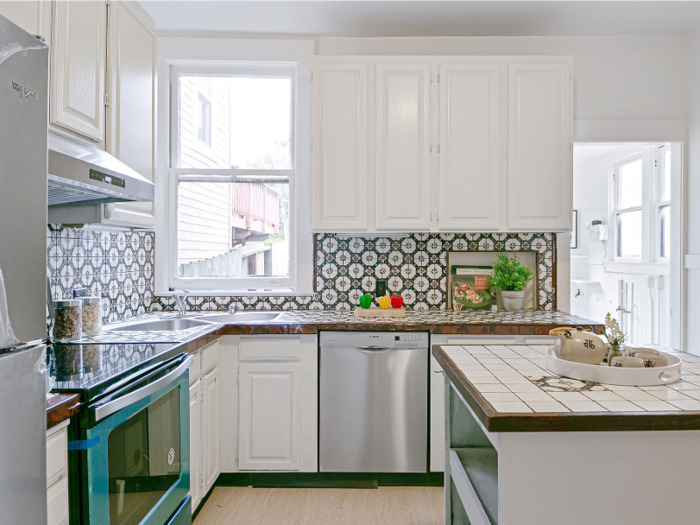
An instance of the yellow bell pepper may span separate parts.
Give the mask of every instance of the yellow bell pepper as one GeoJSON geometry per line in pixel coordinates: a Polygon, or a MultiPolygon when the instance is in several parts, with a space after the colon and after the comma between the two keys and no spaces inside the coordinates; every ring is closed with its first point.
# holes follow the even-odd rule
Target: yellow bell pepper
{"type": "Polygon", "coordinates": [[[378,299],[378,302],[381,309],[389,309],[391,306],[391,300],[390,296],[383,296],[378,299]]]}

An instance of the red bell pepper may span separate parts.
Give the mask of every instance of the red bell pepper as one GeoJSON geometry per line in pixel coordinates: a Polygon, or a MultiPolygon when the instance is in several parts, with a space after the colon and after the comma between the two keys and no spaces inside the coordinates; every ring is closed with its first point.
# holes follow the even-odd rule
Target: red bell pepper
{"type": "Polygon", "coordinates": [[[401,308],[403,304],[403,298],[402,296],[392,295],[391,298],[391,304],[392,308],[401,308]]]}

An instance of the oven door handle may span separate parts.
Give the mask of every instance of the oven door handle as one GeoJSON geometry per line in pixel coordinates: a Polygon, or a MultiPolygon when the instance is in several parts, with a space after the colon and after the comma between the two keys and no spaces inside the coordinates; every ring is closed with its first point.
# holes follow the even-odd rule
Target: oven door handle
{"type": "Polygon", "coordinates": [[[93,421],[97,422],[117,412],[122,409],[143,399],[153,394],[174,380],[185,372],[193,361],[192,355],[187,355],[180,365],[161,378],[145,386],[130,393],[107,402],[103,404],[97,404],[90,408],[93,421]]]}

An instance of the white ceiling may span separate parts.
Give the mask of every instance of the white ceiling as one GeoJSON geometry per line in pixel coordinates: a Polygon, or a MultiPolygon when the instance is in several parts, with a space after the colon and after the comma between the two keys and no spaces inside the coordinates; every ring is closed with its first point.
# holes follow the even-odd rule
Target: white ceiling
{"type": "Polygon", "coordinates": [[[286,1],[183,1],[164,0],[140,2],[154,19],[160,31],[207,32],[247,34],[332,36],[355,37],[448,36],[562,36],[685,35],[700,25],[700,1],[690,1],[465,1],[322,1],[308,2],[286,1]]]}
{"type": "Polygon", "coordinates": [[[609,144],[574,144],[573,151],[573,160],[574,166],[600,157],[626,146],[630,144],[612,143],[609,144]]]}

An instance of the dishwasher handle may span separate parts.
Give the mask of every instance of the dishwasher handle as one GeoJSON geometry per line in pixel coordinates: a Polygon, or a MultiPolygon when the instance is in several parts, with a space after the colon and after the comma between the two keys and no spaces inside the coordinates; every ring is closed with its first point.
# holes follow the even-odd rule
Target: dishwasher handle
{"type": "Polygon", "coordinates": [[[363,353],[368,354],[375,354],[384,353],[389,351],[393,348],[386,346],[377,346],[372,345],[368,346],[360,346],[355,348],[363,353]]]}

